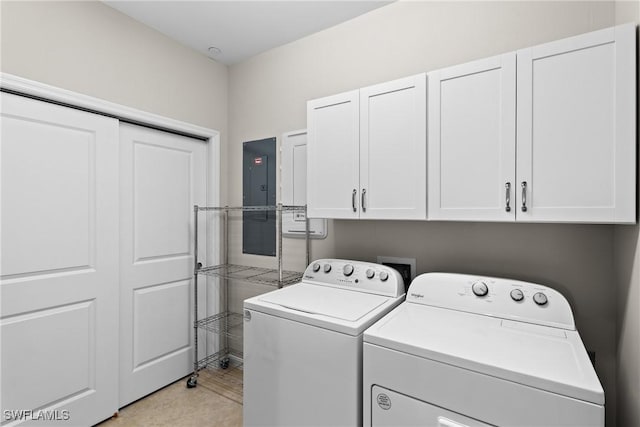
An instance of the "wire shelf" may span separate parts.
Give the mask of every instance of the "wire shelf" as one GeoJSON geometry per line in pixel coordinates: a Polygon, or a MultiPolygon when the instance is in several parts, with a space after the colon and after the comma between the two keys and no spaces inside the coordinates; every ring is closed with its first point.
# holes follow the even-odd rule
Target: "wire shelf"
{"type": "Polygon", "coordinates": [[[300,282],[303,273],[299,272],[286,271],[282,271],[282,283],[279,279],[279,273],[277,269],[273,269],[229,264],[224,264],[220,265],[201,268],[196,271],[200,274],[219,277],[272,286],[285,286],[300,282]]]}
{"type": "MultiPolygon", "coordinates": [[[[306,267],[309,263],[310,242],[309,237],[309,220],[306,216],[306,206],[299,206],[278,204],[269,206],[194,206],[193,231],[193,242],[195,258],[194,281],[194,311],[198,314],[198,285],[199,277],[205,276],[228,279],[211,285],[217,285],[220,291],[220,305],[223,311],[214,315],[194,321],[194,371],[187,381],[187,388],[197,387],[198,371],[203,369],[225,371],[229,368],[242,366],[243,352],[233,348],[238,341],[242,342],[244,321],[242,314],[229,312],[228,289],[230,280],[281,288],[301,281],[303,273],[283,270],[283,239],[282,234],[284,212],[302,212],[306,223],[306,267]],[[267,268],[229,264],[229,242],[230,238],[229,225],[231,218],[243,212],[264,212],[273,211],[279,213],[274,217],[277,221],[277,243],[276,248],[277,268],[267,268]],[[214,229],[219,229],[217,237],[221,250],[219,262],[223,264],[203,267],[198,260],[198,229],[199,217],[203,212],[212,214],[215,218],[214,229]],[[220,335],[215,344],[218,351],[203,358],[197,358],[204,353],[199,350],[198,330],[203,330],[220,335]]],[[[240,381],[240,396],[242,386],[240,381]]]]}
{"type": "Polygon", "coordinates": [[[269,205],[265,206],[230,206],[218,207],[196,206],[197,211],[282,211],[293,212],[291,211],[306,212],[306,206],[286,205],[269,205]]]}
{"type": "Polygon", "coordinates": [[[223,312],[195,321],[195,327],[202,329],[218,334],[225,335],[230,338],[242,339],[243,315],[238,313],[228,312],[223,312]]]}
{"type": "Polygon", "coordinates": [[[223,363],[230,364],[227,366],[242,366],[243,352],[228,348],[223,348],[217,352],[209,355],[197,361],[196,371],[206,368],[213,369],[219,369],[223,363]]]}

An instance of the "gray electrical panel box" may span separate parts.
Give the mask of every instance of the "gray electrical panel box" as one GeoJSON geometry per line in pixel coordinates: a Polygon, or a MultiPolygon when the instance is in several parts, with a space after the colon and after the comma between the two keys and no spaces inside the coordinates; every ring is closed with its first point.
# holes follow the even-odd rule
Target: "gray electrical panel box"
{"type": "MultiPolygon", "coordinates": [[[[243,143],[243,206],[274,206],[276,202],[276,137],[243,143]]],[[[276,256],[276,211],[259,211],[255,212],[245,211],[243,215],[243,253],[272,256],[276,256]]]]}

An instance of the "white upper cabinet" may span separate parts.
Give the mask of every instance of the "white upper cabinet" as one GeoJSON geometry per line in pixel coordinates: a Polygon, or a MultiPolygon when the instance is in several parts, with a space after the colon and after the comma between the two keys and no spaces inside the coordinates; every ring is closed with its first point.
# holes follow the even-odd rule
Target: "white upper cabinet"
{"type": "Polygon", "coordinates": [[[515,150],[516,57],[514,52],[429,73],[429,102],[428,189],[429,199],[428,218],[435,220],[464,220],[507,221],[514,220],[515,150]]]}
{"type": "Polygon", "coordinates": [[[360,89],[360,218],[374,219],[426,219],[426,74],[414,76],[360,89]]]}
{"type": "Polygon", "coordinates": [[[309,101],[307,107],[308,134],[307,151],[307,192],[308,216],[319,218],[358,218],[359,214],[358,202],[359,182],[359,91],[357,90],[316,100],[309,101]]]}
{"type": "Polygon", "coordinates": [[[308,132],[308,178],[307,191],[308,213],[310,217],[333,218],[402,219],[426,219],[426,74],[418,75],[308,102],[307,110],[308,132]]]}
{"type": "Polygon", "coordinates": [[[594,32],[482,60],[429,73],[429,219],[440,220],[619,223],[636,222],[635,49],[635,25],[625,25],[594,32]]]}
{"type": "Polygon", "coordinates": [[[536,222],[636,222],[635,178],[636,150],[635,89],[635,25],[622,25],[518,51],[517,84],[517,140],[518,220],[536,222]]]}

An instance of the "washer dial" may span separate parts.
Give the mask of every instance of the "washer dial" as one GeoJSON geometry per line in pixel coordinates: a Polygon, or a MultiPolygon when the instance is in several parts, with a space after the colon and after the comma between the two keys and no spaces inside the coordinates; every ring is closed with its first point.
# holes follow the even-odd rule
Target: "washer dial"
{"type": "Polygon", "coordinates": [[[384,282],[384,281],[388,280],[389,275],[386,271],[382,271],[381,273],[380,271],[380,280],[384,282]]]}
{"type": "Polygon", "coordinates": [[[524,295],[521,289],[513,289],[510,293],[511,298],[515,301],[518,302],[523,300],[524,299],[524,295]]]}
{"type": "Polygon", "coordinates": [[[312,267],[313,271],[314,272],[318,272],[320,270],[321,266],[319,263],[314,263],[312,267]]]}
{"type": "Polygon", "coordinates": [[[372,279],[375,275],[375,271],[372,269],[367,269],[366,272],[366,276],[368,279],[372,279]]]}
{"type": "Polygon", "coordinates": [[[323,269],[325,273],[329,273],[331,270],[331,265],[329,264],[325,264],[323,269]]]}
{"type": "Polygon", "coordinates": [[[485,282],[481,281],[476,281],[472,286],[472,290],[475,295],[481,297],[486,296],[488,293],[488,287],[485,282]]]}
{"type": "Polygon", "coordinates": [[[354,271],[354,269],[353,265],[349,264],[345,264],[343,268],[343,274],[348,277],[352,275],[354,271]]]}

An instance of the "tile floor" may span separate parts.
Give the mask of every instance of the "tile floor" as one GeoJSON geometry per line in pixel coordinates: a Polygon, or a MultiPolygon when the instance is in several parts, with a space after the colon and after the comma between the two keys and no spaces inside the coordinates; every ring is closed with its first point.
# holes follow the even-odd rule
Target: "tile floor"
{"type": "Polygon", "coordinates": [[[205,369],[200,372],[197,386],[190,389],[186,388],[186,377],[121,409],[116,417],[110,419],[98,425],[100,427],[145,426],[206,427],[204,426],[227,427],[242,426],[242,368],[232,367],[226,370],[213,370],[205,369]]]}

